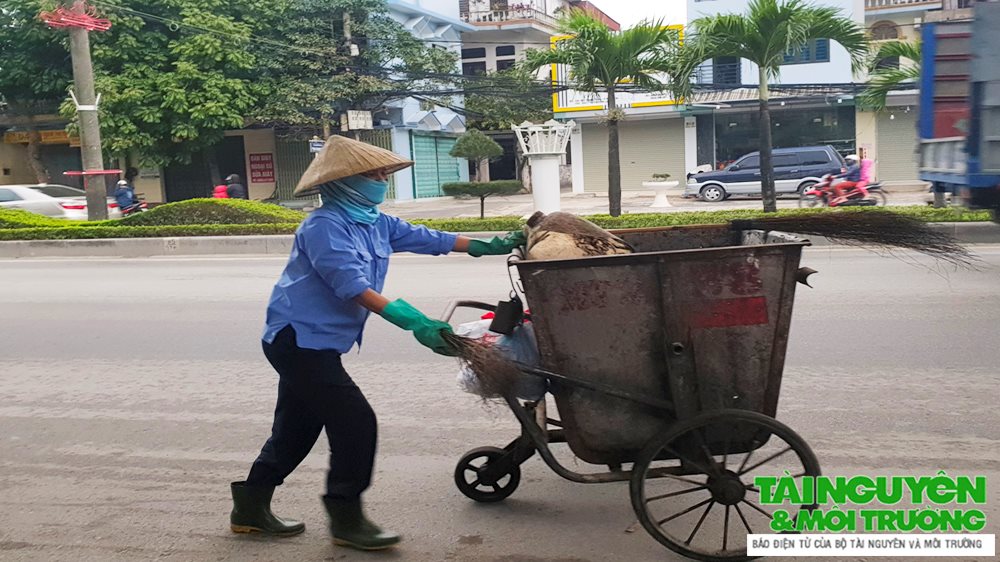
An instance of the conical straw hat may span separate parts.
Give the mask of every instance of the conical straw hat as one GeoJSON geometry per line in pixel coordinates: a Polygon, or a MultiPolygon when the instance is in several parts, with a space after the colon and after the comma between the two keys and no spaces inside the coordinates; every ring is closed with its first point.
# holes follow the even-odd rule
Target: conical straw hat
{"type": "Polygon", "coordinates": [[[385,168],[390,173],[409,167],[413,162],[403,158],[393,152],[359,141],[336,135],[329,138],[323,148],[317,155],[304,173],[293,192],[296,196],[314,192],[319,185],[333,180],[385,168]]]}

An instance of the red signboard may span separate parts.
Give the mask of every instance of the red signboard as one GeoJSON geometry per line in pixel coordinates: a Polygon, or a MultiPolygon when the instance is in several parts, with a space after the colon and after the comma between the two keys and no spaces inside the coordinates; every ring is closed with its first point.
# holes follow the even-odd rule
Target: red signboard
{"type": "Polygon", "coordinates": [[[249,155],[250,179],[250,183],[271,183],[275,182],[273,155],[272,153],[258,153],[249,155]]]}

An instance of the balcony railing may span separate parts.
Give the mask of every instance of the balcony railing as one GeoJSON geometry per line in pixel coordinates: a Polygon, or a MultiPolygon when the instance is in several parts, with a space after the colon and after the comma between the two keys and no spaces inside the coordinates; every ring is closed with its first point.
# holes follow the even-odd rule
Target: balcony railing
{"type": "Polygon", "coordinates": [[[546,13],[530,7],[501,10],[477,11],[466,12],[461,14],[462,20],[468,23],[483,25],[501,25],[507,23],[527,21],[534,21],[553,28],[557,25],[557,19],[546,13]]]}
{"type": "Polygon", "coordinates": [[[942,0],[865,0],[865,9],[871,11],[895,9],[918,9],[922,10],[931,9],[937,9],[942,7],[942,0]]]}

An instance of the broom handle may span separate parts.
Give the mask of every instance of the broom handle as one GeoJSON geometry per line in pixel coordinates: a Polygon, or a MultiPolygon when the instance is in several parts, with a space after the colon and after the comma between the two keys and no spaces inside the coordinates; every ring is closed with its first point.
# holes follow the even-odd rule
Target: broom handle
{"type": "Polygon", "coordinates": [[[461,307],[466,308],[472,308],[492,312],[496,312],[496,305],[472,300],[452,300],[447,306],[440,319],[445,322],[449,322],[457,309],[461,307]]]}

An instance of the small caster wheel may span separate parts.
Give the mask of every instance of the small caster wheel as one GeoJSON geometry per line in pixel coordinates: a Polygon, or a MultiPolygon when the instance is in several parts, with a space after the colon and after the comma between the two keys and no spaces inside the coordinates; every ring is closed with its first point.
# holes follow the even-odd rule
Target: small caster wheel
{"type": "Polygon", "coordinates": [[[519,466],[514,463],[507,451],[494,447],[480,447],[467,452],[457,464],[454,475],[456,485],[465,496],[473,500],[486,503],[502,501],[513,493],[519,485],[521,475],[519,466]]]}

